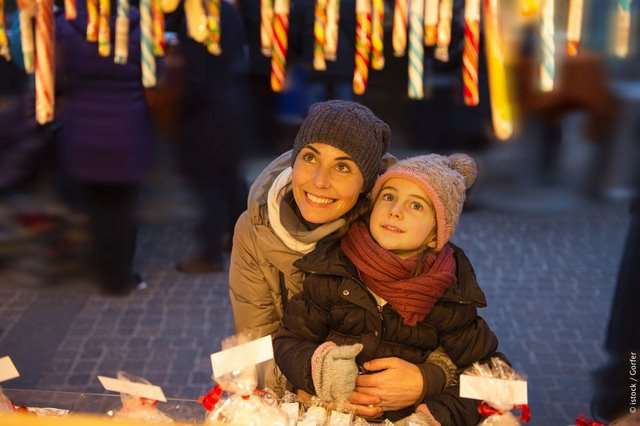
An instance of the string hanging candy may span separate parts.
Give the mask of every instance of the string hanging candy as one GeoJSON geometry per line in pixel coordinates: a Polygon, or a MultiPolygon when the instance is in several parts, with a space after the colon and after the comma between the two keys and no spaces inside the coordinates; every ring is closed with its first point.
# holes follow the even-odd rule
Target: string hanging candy
{"type": "Polygon", "coordinates": [[[260,29],[261,50],[263,55],[270,57],[272,53],[273,25],[273,0],[260,0],[260,20],[261,24],[260,29]]]}
{"type": "Polygon", "coordinates": [[[394,56],[399,57],[404,56],[406,48],[407,38],[408,0],[396,0],[395,2],[392,32],[392,43],[394,54],[394,56]]]}
{"type": "Polygon", "coordinates": [[[165,52],[165,41],[164,37],[165,29],[164,14],[163,14],[160,2],[162,0],[151,0],[152,26],[153,48],[153,52],[155,56],[164,56],[165,52]]]}
{"type": "Polygon", "coordinates": [[[148,88],[156,86],[156,66],[155,57],[153,51],[153,45],[152,10],[151,0],[140,0],[140,22],[141,34],[140,38],[142,81],[144,87],[148,88]]]}
{"type": "Polygon", "coordinates": [[[327,5],[327,23],[325,33],[324,55],[326,60],[331,61],[335,61],[337,57],[338,34],[339,34],[338,28],[339,22],[340,4],[339,0],[328,0],[327,5]]]}
{"type": "Polygon", "coordinates": [[[627,57],[629,50],[629,38],[631,19],[630,9],[631,5],[631,0],[618,0],[617,2],[615,35],[614,44],[614,55],[621,58],[627,57]]]}
{"type": "Polygon", "coordinates": [[[542,62],[540,66],[540,84],[541,90],[547,92],[553,90],[556,70],[555,59],[554,24],[554,0],[544,0],[542,15],[542,20],[540,30],[542,45],[542,62]]]}
{"type": "Polygon", "coordinates": [[[219,55],[222,53],[220,43],[220,0],[207,0],[207,10],[208,14],[207,19],[208,36],[206,40],[207,50],[214,55],[219,55]]]}
{"type": "Polygon", "coordinates": [[[97,42],[99,37],[99,17],[98,0],[86,0],[87,14],[87,30],[86,37],[88,41],[93,42],[97,42]]]}
{"type": "Polygon", "coordinates": [[[120,64],[126,64],[128,57],[129,25],[129,10],[130,8],[128,0],[118,0],[116,24],[114,62],[120,64]]]}
{"type": "Polygon", "coordinates": [[[65,0],[64,5],[65,19],[69,20],[73,20],[77,18],[77,11],[76,0],[65,0]]]}
{"type": "Polygon", "coordinates": [[[424,0],[411,0],[409,15],[409,37],[408,70],[408,96],[412,99],[424,99],[424,94],[423,84],[424,56],[423,34],[424,26],[423,18],[424,16],[424,0]]]}
{"type": "Polygon", "coordinates": [[[449,58],[449,54],[448,52],[451,39],[451,29],[453,9],[453,0],[440,0],[439,13],[439,18],[437,26],[437,37],[436,48],[434,54],[435,58],[443,62],[448,62],[449,58]]]}
{"type": "Polygon", "coordinates": [[[378,70],[382,70],[384,67],[384,54],[383,49],[384,29],[383,25],[384,21],[384,0],[373,0],[372,21],[372,53],[371,64],[373,69],[378,70]]]}
{"type": "Polygon", "coordinates": [[[37,5],[35,32],[35,97],[36,119],[38,123],[45,124],[53,120],[54,114],[55,89],[54,81],[55,77],[54,70],[55,59],[54,54],[54,31],[53,8],[53,0],[38,0],[37,5]]]}
{"type": "Polygon", "coordinates": [[[428,46],[435,46],[437,42],[438,36],[439,4],[439,0],[426,0],[424,12],[424,19],[425,31],[424,29],[425,45],[428,46]]]}
{"type": "Polygon", "coordinates": [[[289,0],[275,0],[274,8],[275,10],[275,15],[273,29],[273,47],[271,65],[271,86],[273,91],[277,92],[281,92],[284,88],[286,77],[286,59],[288,47],[289,13],[289,0]]]}
{"type": "Polygon", "coordinates": [[[569,7],[567,34],[567,54],[570,56],[575,56],[578,54],[581,37],[581,31],[583,7],[583,0],[570,0],[569,7]]]}
{"type": "Polygon", "coordinates": [[[500,38],[498,12],[498,0],[483,0],[483,17],[485,44],[485,48],[487,59],[487,66],[492,119],[494,133],[497,138],[501,140],[505,140],[511,137],[513,133],[513,115],[508,95],[504,56],[502,42],[500,38]]]}
{"type": "Polygon", "coordinates": [[[8,38],[6,32],[5,26],[4,5],[4,0],[0,0],[0,56],[4,57],[7,61],[11,60],[8,38]]]}
{"type": "Polygon", "coordinates": [[[478,74],[479,48],[480,0],[466,0],[464,14],[465,21],[464,36],[463,65],[463,84],[464,104],[471,106],[475,106],[479,104],[478,74]]]}
{"type": "Polygon", "coordinates": [[[355,94],[360,95],[364,94],[367,85],[368,79],[369,58],[371,49],[371,7],[370,0],[356,0],[356,26],[355,67],[353,81],[353,90],[355,94]]]}
{"type": "Polygon", "coordinates": [[[313,66],[315,70],[325,70],[326,68],[324,48],[325,44],[325,31],[327,19],[326,13],[327,11],[327,4],[326,0],[316,0],[314,15],[314,47],[313,66]]]}
{"type": "Polygon", "coordinates": [[[98,41],[98,49],[99,55],[105,57],[110,55],[111,51],[110,19],[111,15],[110,6],[110,0],[99,0],[99,18],[98,41]]]}

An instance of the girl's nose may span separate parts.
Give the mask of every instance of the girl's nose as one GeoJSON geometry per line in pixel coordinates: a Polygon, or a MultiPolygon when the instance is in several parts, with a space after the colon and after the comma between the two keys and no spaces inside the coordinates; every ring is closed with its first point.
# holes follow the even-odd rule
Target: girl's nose
{"type": "Polygon", "coordinates": [[[401,218],[401,216],[402,212],[400,203],[394,203],[391,207],[389,211],[390,216],[397,218],[401,218]]]}
{"type": "Polygon", "coordinates": [[[322,167],[319,167],[316,171],[314,175],[313,182],[316,187],[321,188],[327,188],[330,186],[330,182],[329,171],[322,167]]]}

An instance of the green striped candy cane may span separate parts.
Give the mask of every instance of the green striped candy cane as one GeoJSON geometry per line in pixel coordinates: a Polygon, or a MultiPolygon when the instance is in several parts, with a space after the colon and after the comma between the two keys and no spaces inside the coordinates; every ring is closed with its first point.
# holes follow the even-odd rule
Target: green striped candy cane
{"type": "Polygon", "coordinates": [[[141,60],[142,78],[143,86],[147,88],[156,86],[156,64],[153,49],[152,24],[151,9],[151,0],[140,0],[140,17],[141,35],[140,39],[141,45],[141,60]]]}

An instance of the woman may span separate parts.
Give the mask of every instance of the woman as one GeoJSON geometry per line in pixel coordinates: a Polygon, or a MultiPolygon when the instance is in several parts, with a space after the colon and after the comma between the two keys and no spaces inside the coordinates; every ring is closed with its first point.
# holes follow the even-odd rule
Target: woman
{"type": "MultiPolygon", "coordinates": [[[[255,338],[274,333],[279,327],[287,301],[302,289],[303,274],[294,263],[315,248],[317,242],[326,238],[338,238],[367,207],[366,197],[383,167],[383,158],[390,141],[390,128],[367,108],[353,102],[335,100],[313,104],[296,137],[292,151],[285,153],[271,163],[257,178],[250,190],[248,208],[237,221],[234,235],[230,269],[230,296],[237,332],[248,332],[255,338]]],[[[445,368],[430,362],[417,366],[397,358],[385,358],[372,361],[371,369],[381,373],[369,375],[361,381],[349,400],[360,415],[374,417],[382,413],[383,409],[404,408],[422,399],[426,392],[440,392],[446,381],[445,368]]],[[[272,363],[264,383],[278,392],[282,391],[283,376],[272,363]]]]}

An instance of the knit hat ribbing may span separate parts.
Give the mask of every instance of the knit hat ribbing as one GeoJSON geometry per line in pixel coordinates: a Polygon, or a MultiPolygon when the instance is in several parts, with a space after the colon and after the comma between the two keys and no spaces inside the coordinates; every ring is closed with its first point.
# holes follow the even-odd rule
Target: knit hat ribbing
{"type": "Polygon", "coordinates": [[[436,251],[440,251],[452,236],[459,219],[465,198],[465,191],[472,186],[477,176],[477,165],[472,158],[464,154],[455,154],[448,156],[432,154],[413,157],[399,161],[378,178],[371,193],[371,199],[375,201],[385,182],[393,178],[403,178],[411,180],[423,189],[431,201],[435,210],[437,231],[436,236],[436,251]]]}
{"type": "Polygon", "coordinates": [[[312,143],[323,143],[340,149],[350,155],[358,166],[364,178],[364,191],[368,191],[372,187],[382,168],[382,158],[388,149],[391,132],[389,126],[375,115],[370,109],[358,103],[339,100],[332,100],[313,104],[301,126],[294,142],[292,153],[292,166],[301,149],[305,146],[312,143]]]}

